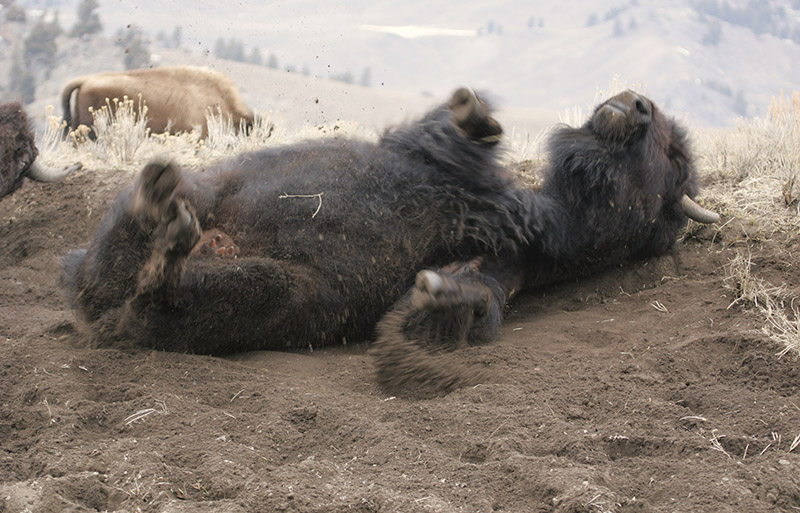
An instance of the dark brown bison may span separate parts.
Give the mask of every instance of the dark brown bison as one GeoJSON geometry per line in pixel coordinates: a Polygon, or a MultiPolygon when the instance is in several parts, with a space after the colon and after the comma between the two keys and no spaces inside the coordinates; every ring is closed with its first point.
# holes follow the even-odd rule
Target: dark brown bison
{"type": "Polygon", "coordinates": [[[253,125],[254,115],[244,102],[238,89],[230,78],[213,70],[197,67],[165,67],[159,68],[133,70],[122,72],[107,72],[75,78],[64,87],[62,94],[63,116],[69,128],[74,129],[81,125],[92,126],[93,120],[90,109],[98,110],[115,98],[122,100],[125,96],[137,103],[139,94],[147,108],[148,126],[153,133],[174,133],[192,130],[196,126],[201,126],[203,138],[208,134],[206,119],[207,112],[229,116],[237,130],[243,123],[248,130],[253,125]]]}
{"type": "Polygon", "coordinates": [[[65,283],[82,327],[96,345],[134,345],[177,351],[218,354],[259,349],[292,349],[374,337],[376,324],[386,313],[375,352],[380,366],[402,365],[395,350],[404,339],[418,347],[421,338],[468,342],[488,337],[501,321],[504,304],[517,290],[592,271],[629,257],[663,253],[688,219],[681,203],[696,193],[695,177],[683,132],[644,98],[626,92],[599,107],[586,127],[560,130],[551,143],[553,165],[543,190],[521,188],[499,163],[497,143],[502,131],[485,103],[467,89],[459,89],[447,103],[416,122],[388,131],[377,144],[347,140],[321,140],[245,154],[212,168],[189,174],[168,163],[148,163],[135,184],[120,195],[112,206],[88,250],[74,251],[65,257],[65,283]]]}
{"type": "Polygon", "coordinates": [[[629,259],[660,255],[670,249],[689,218],[702,223],[716,222],[720,216],[699,206],[693,199],[698,190],[696,174],[685,131],[645,97],[628,90],[600,104],[582,128],[561,127],[551,135],[548,146],[549,162],[541,189],[527,193],[524,231],[528,239],[516,255],[510,252],[486,253],[460,264],[452,264],[440,270],[423,270],[417,274],[415,285],[379,323],[377,340],[372,351],[378,362],[379,379],[392,389],[427,384],[443,389],[466,379],[456,371],[428,361],[425,345],[436,344],[455,346],[484,341],[493,336],[502,319],[504,305],[516,292],[559,281],[585,276],[629,259]]]}
{"type": "Polygon", "coordinates": [[[12,193],[22,185],[25,177],[42,182],[52,182],[60,180],[70,173],[81,168],[79,163],[63,170],[51,168],[37,163],[38,150],[35,143],[35,137],[26,114],[21,104],[17,102],[12,102],[0,105],[0,198],[12,193]]]}

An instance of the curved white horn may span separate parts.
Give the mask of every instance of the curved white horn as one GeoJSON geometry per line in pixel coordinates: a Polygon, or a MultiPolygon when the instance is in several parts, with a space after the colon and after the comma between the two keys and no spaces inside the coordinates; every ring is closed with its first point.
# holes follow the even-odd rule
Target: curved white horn
{"type": "Polygon", "coordinates": [[[684,194],[680,202],[681,207],[685,215],[691,219],[698,222],[708,224],[717,222],[720,218],[719,214],[704,208],[694,201],[688,195],[684,194]]]}
{"type": "Polygon", "coordinates": [[[69,174],[82,168],[82,163],[77,163],[62,170],[57,169],[40,165],[35,161],[24,175],[31,179],[40,182],[55,182],[60,180],[69,174]]]}

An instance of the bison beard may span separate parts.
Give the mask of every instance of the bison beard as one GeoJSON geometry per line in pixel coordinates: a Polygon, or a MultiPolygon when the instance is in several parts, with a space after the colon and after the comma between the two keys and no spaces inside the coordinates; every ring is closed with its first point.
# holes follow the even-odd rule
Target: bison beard
{"type": "Polygon", "coordinates": [[[18,189],[24,181],[24,177],[43,182],[52,182],[60,180],[68,174],[81,168],[79,163],[62,170],[52,169],[35,162],[38,155],[38,150],[35,144],[35,137],[26,114],[21,104],[17,102],[13,102],[0,105],[0,199],[18,189]]]}
{"type": "Polygon", "coordinates": [[[683,132],[644,98],[626,93],[599,108],[582,129],[560,129],[551,142],[552,167],[541,191],[521,188],[497,162],[497,142],[502,131],[485,103],[468,90],[459,89],[449,102],[417,121],[388,132],[377,144],[343,140],[324,140],[246,154],[212,168],[187,175],[170,163],[149,163],[134,186],[121,194],[112,206],[89,248],[66,255],[64,280],[84,332],[96,346],[142,346],[177,351],[219,354],[261,349],[288,349],[372,338],[378,323],[378,337],[373,349],[380,382],[393,391],[442,391],[483,378],[482,372],[442,363],[448,354],[430,355],[438,349],[489,340],[501,322],[504,304],[519,290],[597,270],[631,256],[642,256],[666,252],[687,220],[680,204],[695,193],[695,180],[683,132]],[[638,102],[646,102],[646,114],[635,110],[638,102]]]}

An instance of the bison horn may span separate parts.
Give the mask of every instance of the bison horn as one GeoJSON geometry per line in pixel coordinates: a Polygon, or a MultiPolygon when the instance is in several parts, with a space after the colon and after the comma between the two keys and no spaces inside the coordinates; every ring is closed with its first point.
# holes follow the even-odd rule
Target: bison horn
{"type": "Polygon", "coordinates": [[[57,169],[40,165],[36,162],[34,162],[25,174],[30,179],[41,182],[55,182],[61,180],[69,174],[82,168],[82,163],[77,163],[62,170],[57,169]]]}
{"type": "Polygon", "coordinates": [[[720,218],[719,214],[711,211],[701,206],[689,197],[688,195],[684,194],[680,202],[680,204],[684,214],[691,219],[698,222],[708,224],[717,222],[720,218]]]}

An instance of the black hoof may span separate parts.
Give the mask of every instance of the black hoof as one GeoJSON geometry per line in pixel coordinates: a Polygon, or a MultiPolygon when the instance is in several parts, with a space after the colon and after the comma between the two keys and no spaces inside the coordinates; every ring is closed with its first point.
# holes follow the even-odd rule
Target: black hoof
{"type": "Polygon", "coordinates": [[[495,144],[500,141],[500,137],[502,133],[502,128],[496,120],[492,118],[488,106],[470,89],[462,87],[455,91],[447,104],[453,115],[453,122],[459,128],[470,138],[481,144],[495,144]]]}
{"type": "Polygon", "coordinates": [[[462,283],[451,276],[424,269],[417,274],[414,287],[411,292],[411,304],[416,310],[433,309],[444,309],[462,307],[470,307],[477,315],[484,315],[488,310],[493,296],[491,291],[485,284],[471,280],[468,282],[462,283]]]}
{"type": "Polygon", "coordinates": [[[180,199],[175,199],[169,203],[164,221],[164,227],[163,248],[168,251],[172,251],[185,254],[189,253],[201,237],[202,231],[197,220],[193,207],[185,201],[180,199]]]}
{"type": "Polygon", "coordinates": [[[173,193],[181,179],[180,169],[172,163],[151,162],[145,166],[140,175],[135,195],[133,207],[134,212],[146,219],[157,222],[163,220],[168,214],[173,193]]]}

